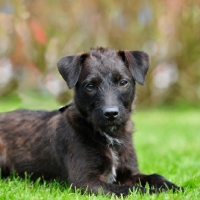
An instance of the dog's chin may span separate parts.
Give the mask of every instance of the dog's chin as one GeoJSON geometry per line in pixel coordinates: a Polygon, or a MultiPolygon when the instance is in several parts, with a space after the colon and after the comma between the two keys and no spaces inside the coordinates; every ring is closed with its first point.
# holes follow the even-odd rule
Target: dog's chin
{"type": "Polygon", "coordinates": [[[124,122],[120,122],[116,120],[117,121],[113,120],[115,121],[106,121],[103,123],[99,123],[96,128],[97,128],[98,131],[103,132],[107,134],[112,135],[120,129],[120,127],[124,125],[126,123],[124,122]]]}
{"type": "Polygon", "coordinates": [[[102,132],[106,133],[107,134],[111,134],[118,130],[119,129],[119,125],[109,125],[105,126],[106,125],[102,126],[99,126],[99,131],[102,132]]]}

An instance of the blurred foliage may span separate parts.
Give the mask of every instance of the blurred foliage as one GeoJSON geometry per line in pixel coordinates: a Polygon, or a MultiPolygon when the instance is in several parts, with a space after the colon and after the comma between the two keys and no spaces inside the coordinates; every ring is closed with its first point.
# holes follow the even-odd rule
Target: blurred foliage
{"type": "Polygon", "coordinates": [[[151,58],[151,68],[147,78],[145,87],[139,87],[138,94],[138,104],[147,106],[152,105],[170,104],[172,105],[181,102],[185,102],[194,105],[200,105],[200,0],[166,0],[158,1],[154,0],[150,1],[144,0],[138,1],[90,0],[60,0],[56,1],[52,0],[0,0],[0,96],[16,90],[19,94],[26,89],[34,89],[38,90],[42,93],[50,93],[56,97],[59,101],[64,102],[68,101],[72,96],[71,91],[67,90],[66,85],[57,72],[56,63],[61,56],[87,51],[92,47],[102,46],[116,49],[143,50],[150,54],[151,58]]]}

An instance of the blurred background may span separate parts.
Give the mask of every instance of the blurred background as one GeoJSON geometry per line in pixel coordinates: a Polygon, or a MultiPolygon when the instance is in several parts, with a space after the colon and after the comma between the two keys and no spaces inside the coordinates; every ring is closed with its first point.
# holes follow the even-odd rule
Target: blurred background
{"type": "Polygon", "coordinates": [[[166,105],[181,105],[200,106],[200,0],[143,0],[137,1],[125,0],[127,1],[105,0],[36,0],[0,0],[0,99],[10,95],[17,96],[19,101],[24,101],[27,97],[26,92],[43,95],[57,99],[60,105],[69,101],[72,96],[72,92],[68,90],[65,83],[61,78],[57,70],[56,64],[59,58],[66,55],[87,51],[92,47],[104,46],[116,49],[137,50],[142,50],[148,53],[151,57],[151,68],[148,74],[145,87],[138,86],[138,93],[137,104],[142,107],[166,105]]]}

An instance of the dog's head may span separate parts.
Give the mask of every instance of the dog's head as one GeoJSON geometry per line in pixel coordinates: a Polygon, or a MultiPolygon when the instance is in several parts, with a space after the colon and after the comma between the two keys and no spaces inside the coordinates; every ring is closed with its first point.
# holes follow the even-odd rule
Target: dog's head
{"type": "Polygon", "coordinates": [[[104,132],[113,132],[114,129],[126,123],[130,115],[132,105],[135,95],[135,81],[143,85],[145,80],[145,76],[149,68],[149,55],[141,51],[115,51],[110,49],[98,48],[96,49],[91,49],[89,53],[85,53],[68,56],[61,58],[58,63],[58,68],[60,73],[66,82],[69,88],[75,87],[75,104],[80,112],[85,116],[88,122],[94,125],[94,127],[104,132]]]}

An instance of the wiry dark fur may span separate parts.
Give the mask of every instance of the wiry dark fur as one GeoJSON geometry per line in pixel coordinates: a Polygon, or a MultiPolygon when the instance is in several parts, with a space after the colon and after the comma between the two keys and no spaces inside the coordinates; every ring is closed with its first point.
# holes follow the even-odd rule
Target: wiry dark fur
{"type": "Polygon", "coordinates": [[[32,175],[33,180],[41,176],[47,179],[59,178],[63,181],[68,181],[74,187],[96,193],[101,189],[106,193],[114,193],[117,195],[127,195],[129,191],[139,190],[142,192],[146,192],[145,185],[148,183],[151,189],[150,192],[160,191],[170,189],[176,190],[180,188],[163,177],[157,174],[147,175],[141,174],[138,168],[137,158],[133,147],[132,138],[133,132],[131,118],[132,105],[135,95],[135,81],[140,84],[144,84],[145,76],[149,67],[149,58],[146,53],[139,51],[115,51],[110,49],[98,48],[96,49],[91,49],[90,53],[84,53],[63,57],[58,63],[58,69],[70,88],[75,87],[75,92],[74,101],[69,105],[57,111],[41,111],[19,110],[1,114],[0,117],[0,166],[2,171],[2,175],[8,175],[10,171],[16,171],[21,177],[26,172],[32,175]]]}

